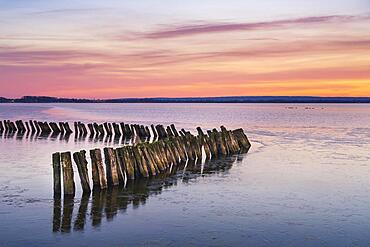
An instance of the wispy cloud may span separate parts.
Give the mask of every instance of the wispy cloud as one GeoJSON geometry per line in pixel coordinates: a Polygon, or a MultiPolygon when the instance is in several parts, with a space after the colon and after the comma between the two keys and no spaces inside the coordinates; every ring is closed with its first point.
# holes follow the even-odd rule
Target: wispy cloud
{"type": "Polygon", "coordinates": [[[261,30],[270,29],[281,28],[289,26],[299,26],[312,24],[333,23],[338,23],[352,21],[360,19],[368,19],[368,16],[337,15],[332,15],[328,16],[316,16],[292,19],[288,19],[271,21],[262,22],[242,23],[213,23],[197,25],[190,25],[174,26],[170,27],[157,31],[148,33],[143,35],[144,38],[153,39],[173,38],[180,37],[223,32],[242,31],[261,30]]]}
{"type": "Polygon", "coordinates": [[[28,13],[31,15],[40,15],[57,14],[76,13],[88,13],[100,11],[108,10],[108,8],[66,8],[64,9],[54,9],[39,11],[35,11],[28,13]]]}

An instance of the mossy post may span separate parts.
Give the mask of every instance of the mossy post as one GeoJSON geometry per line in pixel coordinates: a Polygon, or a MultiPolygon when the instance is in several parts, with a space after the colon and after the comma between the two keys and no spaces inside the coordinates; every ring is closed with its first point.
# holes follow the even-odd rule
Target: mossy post
{"type": "Polygon", "coordinates": [[[73,170],[71,156],[71,152],[65,152],[61,153],[61,162],[63,174],[63,185],[64,191],[63,191],[65,196],[74,196],[75,194],[75,187],[73,170]]]}

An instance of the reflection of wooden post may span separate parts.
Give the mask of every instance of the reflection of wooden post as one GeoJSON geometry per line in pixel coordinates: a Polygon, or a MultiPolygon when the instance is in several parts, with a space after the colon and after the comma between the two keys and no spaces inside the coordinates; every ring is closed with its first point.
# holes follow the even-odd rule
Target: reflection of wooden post
{"type": "Polygon", "coordinates": [[[88,205],[89,199],[90,194],[83,194],[81,200],[78,212],[76,219],[74,223],[74,230],[77,231],[83,230],[86,221],[86,217],[88,205]]]}
{"type": "Polygon", "coordinates": [[[88,170],[87,165],[88,163],[86,159],[86,151],[83,150],[79,152],[75,152],[73,155],[73,158],[77,166],[81,182],[81,185],[84,193],[88,193],[88,195],[91,191],[89,181],[88,170]]]}
{"type": "Polygon", "coordinates": [[[61,161],[63,173],[63,179],[64,195],[74,196],[75,192],[75,187],[73,170],[72,166],[71,153],[69,152],[63,152],[65,153],[61,153],[61,161]]]}
{"type": "Polygon", "coordinates": [[[61,199],[59,198],[54,198],[53,211],[53,232],[57,232],[60,231],[61,223],[61,199]]]}
{"type": "Polygon", "coordinates": [[[63,214],[62,219],[61,232],[64,233],[69,233],[71,230],[71,226],[73,211],[74,203],[73,198],[69,197],[65,197],[63,203],[63,214]]]}
{"type": "Polygon", "coordinates": [[[54,193],[54,197],[56,198],[60,197],[61,193],[61,172],[60,157],[60,153],[55,153],[52,155],[53,173],[54,193]]]}
{"type": "Polygon", "coordinates": [[[119,185],[119,180],[117,170],[117,162],[114,150],[112,149],[114,148],[104,148],[105,161],[106,167],[106,176],[108,184],[111,185],[115,186],[119,185]]]}
{"type": "Polygon", "coordinates": [[[106,178],[104,172],[103,163],[100,149],[93,149],[95,150],[90,150],[90,155],[92,163],[92,169],[93,183],[94,187],[96,187],[102,189],[106,189],[107,187],[107,183],[106,178]]]}

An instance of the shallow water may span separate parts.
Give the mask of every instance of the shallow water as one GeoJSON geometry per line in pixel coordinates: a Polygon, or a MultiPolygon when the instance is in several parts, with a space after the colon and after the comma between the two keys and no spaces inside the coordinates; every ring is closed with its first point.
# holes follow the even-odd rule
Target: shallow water
{"type": "Polygon", "coordinates": [[[162,179],[147,180],[103,193],[96,193],[88,198],[81,196],[81,188],[77,186],[77,195],[73,201],[53,201],[51,155],[54,151],[74,151],[96,147],[121,145],[122,140],[75,139],[72,134],[69,138],[0,135],[0,246],[160,246],[368,246],[370,239],[370,130],[370,105],[280,104],[0,104],[0,119],[29,119],[63,121],[81,120],[86,122],[121,121],[129,123],[154,124],[174,124],[179,128],[184,128],[195,132],[195,127],[200,126],[205,129],[224,125],[230,129],[243,127],[253,145],[248,154],[239,155],[220,160],[209,165],[218,168],[204,174],[180,172],[162,179]]]}

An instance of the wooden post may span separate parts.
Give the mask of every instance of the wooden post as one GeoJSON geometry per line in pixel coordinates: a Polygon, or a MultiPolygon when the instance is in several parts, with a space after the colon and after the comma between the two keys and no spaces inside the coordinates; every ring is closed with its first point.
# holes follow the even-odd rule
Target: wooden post
{"type": "Polygon", "coordinates": [[[93,125],[94,124],[88,123],[88,127],[90,132],[90,136],[94,136],[94,134],[95,134],[93,125]]]}
{"type": "Polygon", "coordinates": [[[105,161],[106,167],[106,176],[108,184],[109,185],[115,186],[119,185],[119,181],[117,169],[117,162],[114,150],[112,149],[114,148],[104,148],[105,161]]]}
{"type": "Polygon", "coordinates": [[[151,124],[151,128],[153,135],[153,139],[156,140],[158,136],[157,133],[157,132],[153,124],[151,124]]]}
{"type": "Polygon", "coordinates": [[[123,147],[122,149],[126,171],[127,177],[127,179],[134,180],[135,178],[135,166],[133,162],[133,161],[130,156],[129,147],[123,147]]]}
{"type": "Polygon", "coordinates": [[[178,137],[179,135],[177,130],[174,124],[171,124],[170,126],[175,137],[178,137]]]}
{"type": "Polygon", "coordinates": [[[15,126],[14,122],[10,121],[9,120],[9,124],[11,128],[11,132],[16,132],[17,130],[16,126],[15,126]]]}
{"type": "Polygon", "coordinates": [[[151,155],[155,161],[160,172],[165,170],[165,166],[163,161],[158,152],[158,149],[156,147],[157,144],[155,143],[151,143],[150,145],[149,143],[147,150],[151,155]]]}
{"type": "Polygon", "coordinates": [[[157,173],[156,167],[155,163],[153,159],[150,155],[145,145],[144,143],[144,145],[140,147],[142,155],[143,155],[143,161],[145,161],[145,165],[149,168],[150,175],[155,176],[157,173]]]}
{"type": "Polygon", "coordinates": [[[119,126],[120,124],[121,133],[122,131],[122,136],[125,137],[125,124],[122,122],[120,122],[119,126]]]}
{"type": "Polygon", "coordinates": [[[0,132],[3,132],[4,130],[3,124],[1,120],[0,122],[0,132]]]}
{"type": "Polygon", "coordinates": [[[118,148],[114,150],[117,162],[117,170],[119,181],[120,184],[124,185],[125,183],[125,172],[126,168],[125,167],[125,163],[123,155],[123,151],[122,148],[118,148]]]}
{"type": "Polygon", "coordinates": [[[121,137],[121,132],[119,128],[119,125],[115,123],[113,123],[113,128],[115,136],[119,137],[120,135],[121,137]]]}
{"type": "Polygon", "coordinates": [[[88,170],[87,165],[88,163],[86,159],[86,151],[83,150],[79,152],[76,152],[73,154],[73,158],[77,166],[82,188],[84,193],[90,193],[91,191],[89,181],[88,170]]]}
{"type": "Polygon", "coordinates": [[[29,120],[29,124],[31,129],[31,133],[35,133],[36,131],[36,129],[32,120],[29,120]]]}
{"type": "Polygon", "coordinates": [[[88,133],[87,129],[84,123],[80,123],[82,131],[84,136],[86,136],[88,133]]]}
{"type": "Polygon", "coordinates": [[[143,156],[141,150],[136,146],[135,145],[132,149],[135,158],[136,164],[142,177],[146,177],[145,178],[149,177],[149,173],[146,164],[146,162],[143,162],[143,156]]]}
{"type": "Polygon", "coordinates": [[[107,183],[104,171],[102,158],[100,149],[93,149],[95,150],[90,150],[90,155],[92,163],[92,171],[93,183],[94,187],[96,187],[100,189],[106,189],[107,187],[107,183]]]}
{"type": "Polygon", "coordinates": [[[166,128],[166,132],[168,137],[174,137],[174,134],[173,134],[170,126],[167,126],[166,128]]]}
{"type": "Polygon", "coordinates": [[[61,162],[63,174],[63,179],[64,195],[67,196],[74,196],[75,194],[75,189],[74,176],[73,172],[71,156],[71,152],[65,152],[61,153],[61,162]]]}
{"type": "Polygon", "coordinates": [[[61,132],[58,126],[55,122],[51,122],[50,125],[51,128],[54,133],[60,133],[61,132]]]}
{"type": "Polygon", "coordinates": [[[61,133],[64,134],[65,132],[65,130],[63,122],[59,122],[58,125],[61,133]]]}
{"type": "Polygon", "coordinates": [[[64,127],[66,131],[66,133],[70,134],[71,133],[73,132],[70,127],[68,122],[64,122],[64,127]]]}
{"type": "MultiPolygon", "coordinates": [[[[26,121],[25,120],[26,131],[29,132],[30,132],[30,127],[28,122],[26,121]]],[[[1,131],[1,130],[0,129],[0,131],[1,131]]]]}
{"type": "Polygon", "coordinates": [[[238,142],[239,146],[243,149],[242,151],[248,151],[251,145],[248,139],[243,130],[244,129],[235,129],[237,130],[233,130],[232,133],[238,142]]]}
{"type": "Polygon", "coordinates": [[[33,122],[37,133],[40,133],[41,131],[41,127],[39,125],[39,121],[38,123],[35,119],[33,122]]]}
{"type": "Polygon", "coordinates": [[[79,132],[79,130],[78,123],[76,122],[74,122],[74,132],[76,136],[79,132]]]}
{"type": "Polygon", "coordinates": [[[61,169],[60,158],[60,154],[58,151],[57,153],[53,153],[52,157],[53,171],[53,181],[54,185],[53,188],[54,194],[54,198],[60,198],[61,194],[61,169]]]}
{"type": "Polygon", "coordinates": [[[109,135],[110,136],[111,134],[112,136],[112,134],[108,126],[108,123],[106,122],[104,123],[103,124],[104,128],[108,136],[109,135]]]}

